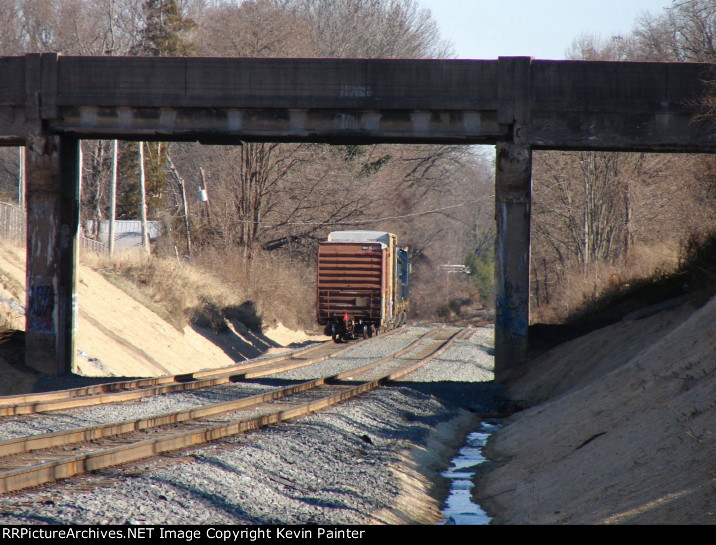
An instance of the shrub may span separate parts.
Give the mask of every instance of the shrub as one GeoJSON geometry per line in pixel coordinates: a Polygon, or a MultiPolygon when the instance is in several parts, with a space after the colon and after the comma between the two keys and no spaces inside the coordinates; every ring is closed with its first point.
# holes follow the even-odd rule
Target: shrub
{"type": "Polygon", "coordinates": [[[471,270],[470,274],[472,281],[479,293],[483,305],[489,305],[494,299],[495,294],[494,281],[494,272],[495,268],[494,257],[494,252],[491,248],[489,251],[481,252],[477,254],[471,252],[465,259],[465,265],[471,270]]]}

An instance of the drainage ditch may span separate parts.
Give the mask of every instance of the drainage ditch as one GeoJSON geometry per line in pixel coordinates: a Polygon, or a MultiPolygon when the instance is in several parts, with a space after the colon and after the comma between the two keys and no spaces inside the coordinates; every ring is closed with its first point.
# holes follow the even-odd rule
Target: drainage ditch
{"type": "Polygon", "coordinates": [[[452,460],[452,467],[441,475],[451,480],[450,490],[443,510],[444,520],[442,524],[449,525],[488,525],[491,519],[480,507],[471,500],[472,480],[477,466],[486,461],[482,453],[484,447],[490,435],[499,429],[500,425],[492,421],[490,422],[482,422],[478,430],[469,434],[466,441],[466,445],[461,448],[457,457],[452,460]]]}

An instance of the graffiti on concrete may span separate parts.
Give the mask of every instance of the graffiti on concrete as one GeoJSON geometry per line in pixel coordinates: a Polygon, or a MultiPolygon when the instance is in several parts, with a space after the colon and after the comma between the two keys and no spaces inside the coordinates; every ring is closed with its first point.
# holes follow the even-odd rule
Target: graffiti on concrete
{"type": "Polygon", "coordinates": [[[31,293],[27,324],[30,331],[39,333],[54,334],[55,331],[54,326],[53,314],[55,303],[55,291],[53,285],[31,286],[31,293]]]}

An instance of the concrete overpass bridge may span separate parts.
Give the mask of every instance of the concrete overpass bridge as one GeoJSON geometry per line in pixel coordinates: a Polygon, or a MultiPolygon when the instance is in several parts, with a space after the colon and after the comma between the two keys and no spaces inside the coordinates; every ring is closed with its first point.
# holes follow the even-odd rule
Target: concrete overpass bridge
{"type": "Polygon", "coordinates": [[[504,57],[497,60],[412,60],[74,57],[51,54],[30,54],[20,57],[0,57],[0,145],[26,146],[27,255],[26,360],[29,366],[45,373],[70,373],[75,355],[74,336],[77,321],[76,274],[78,261],[80,140],[106,138],[135,140],[190,141],[228,144],[248,141],[354,143],[496,144],[496,214],[497,218],[496,301],[496,373],[499,380],[526,361],[528,348],[531,167],[533,150],[596,150],[703,153],[716,151],[716,133],[710,123],[694,121],[697,100],[704,92],[704,80],[715,77],[714,65],[683,63],[641,63],[532,60],[526,57],[504,57]]]}

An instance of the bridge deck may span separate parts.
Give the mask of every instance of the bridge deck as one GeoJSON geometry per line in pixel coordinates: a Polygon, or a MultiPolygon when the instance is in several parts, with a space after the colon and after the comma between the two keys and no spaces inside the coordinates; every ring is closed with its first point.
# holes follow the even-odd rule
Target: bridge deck
{"type": "Polygon", "coordinates": [[[695,152],[716,152],[716,134],[711,123],[695,120],[705,81],[713,78],[715,65],[679,63],[625,63],[535,60],[524,57],[504,57],[497,60],[414,60],[68,57],[52,54],[30,54],[23,57],[0,57],[0,145],[26,145],[28,248],[26,343],[28,364],[46,373],[70,372],[75,351],[77,238],[79,223],[79,139],[192,140],[210,143],[235,143],[245,141],[309,141],[335,143],[432,143],[497,144],[496,203],[498,229],[497,252],[496,373],[501,378],[527,359],[529,308],[529,253],[532,150],[539,149],[695,152]]]}

